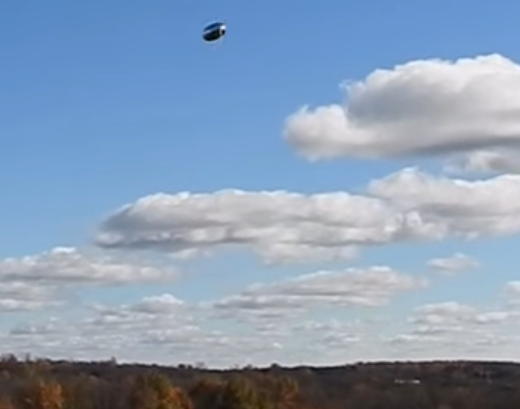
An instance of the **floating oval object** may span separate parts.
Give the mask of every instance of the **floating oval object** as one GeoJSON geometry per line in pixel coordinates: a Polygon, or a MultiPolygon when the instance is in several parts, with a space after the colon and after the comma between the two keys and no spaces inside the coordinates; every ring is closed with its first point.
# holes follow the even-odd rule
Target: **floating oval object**
{"type": "Polygon", "coordinates": [[[224,23],[220,22],[216,22],[211,24],[210,24],[204,28],[203,36],[204,40],[208,41],[208,42],[217,40],[226,34],[226,26],[224,23]]]}

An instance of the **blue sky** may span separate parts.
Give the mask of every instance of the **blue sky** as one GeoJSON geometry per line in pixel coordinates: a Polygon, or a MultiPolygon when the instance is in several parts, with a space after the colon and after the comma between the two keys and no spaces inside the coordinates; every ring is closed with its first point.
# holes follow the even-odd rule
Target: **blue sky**
{"type": "MultiPolygon", "coordinates": [[[[183,311],[163,318],[167,323],[193,315],[199,332],[188,336],[206,340],[212,326],[233,337],[241,331],[243,309],[226,299],[243,293],[253,282],[276,286],[285,280],[320,270],[334,271],[384,265],[417,279],[426,277],[434,282],[426,289],[412,289],[407,285],[387,303],[374,309],[349,309],[336,299],[331,303],[318,297],[316,305],[296,319],[287,310],[272,325],[286,330],[299,321],[324,323],[346,314],[345,325],[359,317],[393,316],[386,335],[397,336],[400,329],[414,332],[406,318],[422,305],[434,304],[443,311],[437,315],[456,314],[467,304],[479,309],[475,314],[503,308],[501,291],[517,279],[514,255],[517,231],[496,220],[497,229],[478,224],[479,240],[466,242],[450,230],[468,232],[469,225],[435,214],[435,223],[447,223],[449,232],[438,239],[390,240],[376,246],[362,244],[358,257],[265,265],[256,254],[257,237],[240,249],[213,247],[214,255],[178,261],[162,248],[142,249],[148,214],[110,232],[123,236],[115,251],[95,244],[98,231],[122,206],[161,192],[174,196],[183,191],[210,195],[222,189],[257,191],[283,190],[308,195],[326,192],[348,192],[364,196],[369,184],[414,166],[434,181],[456,177],[443,171],[447,158],[430,155],[435,151],[462,153],[467,165],[481,150],[470,148],[467,139],[451,144],[440,134],[439,143],[424,147],[407,144],[397,159],[375,142],[365,149],[376,156],[372,160],[342,148],[331,133],[307,133],[296,127],[289,139],[283,137],[287,118],[305,105],[312,107],[344,104],[346,96],[341,86],[345,81],[364,81],[372,72],[415,61],[437,59],[449,61],[497,54],[513,62],[519,57],[516,20],[520,7],[516,2],[421,2],[413,1],[327,2],[266,1],[257,3],[176,1],[131,2],[94,0],[84,4],[50,0],[43,3],[6,0],[0,6],[0,54],[2,61],[1,125],[0,184],[3,193],[0,202],[0,258],[14,258],[13,265],[0,264],[0,284],[36,286],[48,275],[63,272],[51,256],[24,264],[23,257],[36,257],[57,247],[72,247],[79,253],[93,251],[95,255],[75,267],[89,275],[93,263],[103,270],[101,284],[86,288],[64,279],[41,290],[46,302],[26,308],[17,298],[1,314],[0,335],[12,349],[59,356],[62,351],[41,346],[40,337],[74,338],[77,334],[62,333],[63,323],[49,333],[35,330],[21,339],[13,335],[13,328],[38,328],[54,316],[58,323],[108,315],[88,308],[95,303],[122,310],[133,304],[135,312],[144,314],[139,300],[167,294],[185,302],[183,311]],[[123,262],[123,269],[142,264],[162,270],[182,270],[179,278],[157,282],[130,279],[115,288],[101,259],[107,255],[123,262]],[[433,273],[426,263],[433,258],[449,258],[458,252],[478,262],[479,266],[449,276],[433,273]],[[202,27],[215,19],[228,23],[228,34],[219,45],[201,42],[202,27]],[[213,322],[214,307],[198,303],[229,302],[232,317],[213,322]],[[312,149],[339,149],[337,156],[311,161],[305,143],[312,139],[312,149]],[[59,306],[46,305],[50,295],[67,294],[59,306]],[[136,247],[127,246],[126,233],[138,236],[136,247]],[[458,303],[453,308],[441,309],[442,302],[458,303]],[[333,308],[326,314],[319,314],[319,308],[333,308]]],[[[372,115],[366,129],[379,126],[378,112],[392,115],[392,106],[401,106],[403,117],[410,119],[416,111],[395,95],[415,95],[415,84],[397,83],[397,93],[368,93],[351,106],[372,115]]],[[[496,125],[493,108],[516,109],[515,100],[505,107],[499,104],[518,83],[513,69],[500,81],[485,79],[490,101],[478,100],[478,118],[496,125]]],[[[243,361],[245,351],[231,351],[221,363],[218,351],[205,356],[201,349],[183,350],[182,334],[160,344],[167,352],[179,347],[185,355],[168,355],[169,363],[181,359],[206,360],[224,365],[243,361]]],[[[144,344],[92,352],[76,349],[73,342],[64,348],[69,357],[121,355],[122,359],[155,360],[154,354],[144,344]]],[[[255,363],[291,357],[307,363],[315,354],[290,343],[261,351],[255,363]]],[[[492,133],[482,136],[484,154],[504,155],[505,140],[514,139],[507,128],[502,140],[492,133]]],[[[459,176],[470,181],[517,174],[517,170],[485,163],[493,175],[477,176],[469,173],[459,176]]],[[[361,348],[358,355],[341,354],[345,346],[333,344],[326,358],[333,362],[373,356],[361,348]]],[[[125,345],[130,336],[113,328],[99,335],[100,346],[114,335],[125,345]]],[[[443,106],[464,103],[449,94],[450,77],[442,77],[447,91],[439,96],[443,106]]],[[[431,132],[456,118],[432,115],[431,132]]],[[[409,357],[400,349],[381,349],[375,342],[372,351],[387,351],[387,357],[409,357]]],[[[168,213],[170,204],[154,203],[153,216],[168,213]]],[[[377,326],[359,332],[349,327],[352,338],[377,333],[377,326]]],[[[322,124],[329,120],[303,115],[296,120],[322,124]]],[[[499,163],[513,163],[517,151],[507,153],[499,163]]],[[[392,190],[391,200],[402,206],[399,190],[392,190]]],[[[260,218],[266,212],[276,219],[275,210],[257,209],[260,218]]],[[[167,215],[160,223],[181,223],[167,215]]],[[[419,104],[430,99],[425,87],[419,104]]],[[[152,339],[158,327],[145,327],[152,339]]],[[[406,137],[396,132],[393,146],[406,137]]],[[[505,212],[514,219],[516,209],[508,207],[505,212]]],[[[246,334],[258,341],[261,333],[246,334]]],[[[428,329],[436,335],[447,329],[428,329]]],[[[490,70],[501,64],[492,59],[490,70]]],[[[458,336],[451,328],[447,336],[458,336]]],[[[414,133],[415,141],[425,137],[414,133]]]]}

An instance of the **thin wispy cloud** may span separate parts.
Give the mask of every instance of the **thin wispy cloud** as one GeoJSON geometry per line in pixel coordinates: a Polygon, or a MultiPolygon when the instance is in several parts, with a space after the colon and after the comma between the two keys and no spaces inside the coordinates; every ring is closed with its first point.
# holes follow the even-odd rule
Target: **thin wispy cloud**
{"type": "Polygon", "coordinates": [[[334,306],[342,308],[351,308],[355,307],[368,308],[380,307],[387,304],[393,299],[404,293],[424,289],[429,285],[428,280],[396,271],[386,266],[375,266],[364,269],[349,268],[342,271],[321,271],[302,275],[282,281],[268,284],[257,284],[250,287],[241,293],[215,302],[211,307],[216,312],[226,317],[234,319],[248,318],[252,320],[280,318],[286,318],[296,314],[300,315],[313,309],[325,306],[334,306]]]}
{"type": "Polygon", "coordinates": [[[447,257],[442,257],[434,258],[428,261],[427,264],[428,267],[441,274],[448,275],[454,275],[464,271],[475,269],[480,267],[480,263],[474,258],[465,254],[461,253],[456,253],[451,256],[447,257]]]}

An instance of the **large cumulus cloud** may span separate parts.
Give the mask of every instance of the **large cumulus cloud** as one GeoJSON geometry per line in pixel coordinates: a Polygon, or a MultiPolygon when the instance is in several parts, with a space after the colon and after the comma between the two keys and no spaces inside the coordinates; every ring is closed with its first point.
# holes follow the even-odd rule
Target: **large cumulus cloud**
{"type": "Polygon", "coordinates": [[[262,192],[231,190],[200,194],[185,193],[152,195],[141,198],[118,209],[101,225],[96,244],[106,248],[151,248],[168,252],[215,249],[227,245],[242,245],[254,250],[266,260],[292,262],[313,259],[327,260],[353,257],[359,249],[367,246],[423,240],[439,240],[456,237],[465,239],[520,234],[520,176],[511,174],[476,180],[456,179],[428,174],[416,168],[405,168],[386,177],[372,181],[364,194],[353,194],[343,191],[315,194],[302,194],[282,191],[262,192]]]}
{"type": "Polygon", "coordinates": [[[250,192],[238,190],[225,190],[212,193],[198,194],[183,193],[173,194],[158,194],[144,197],[119,209],[103,223],[96,241],[101,247],[154,248],[174,252],[184,251],[188,249],[202,249],[225,245],[248,245],[268,261],[287,261],[352,257],[355,253],[356,246],[390,242],[402,229],[403,221],[400,215],[379,199],[339,192],[309,195],[282,191],[263,192],[250,192]]]}
{"type": "Polygon", "coordinates": [[[436,59],[414,61],[388,69],[375,70],[363,80],[352,83],[346,87],[348,98],[344,105],[333,104],[312,109],[305,107],[289,117],[286,124],[285,137],[298,151],[312,159],[347,156],[352,157],[389,157],[402,155],[433,154],[471,151],[491,147],[518,146],[520,138],[520,65],[498,54],[474,57],[451,61],[436,59]]]}

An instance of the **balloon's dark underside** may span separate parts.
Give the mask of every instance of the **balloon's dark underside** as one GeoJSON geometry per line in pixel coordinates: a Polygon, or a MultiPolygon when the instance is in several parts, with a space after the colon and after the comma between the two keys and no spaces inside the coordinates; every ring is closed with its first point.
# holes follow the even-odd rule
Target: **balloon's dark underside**
{"type": "Polygon", "coordinates": [[[222,33],[217,29],[218,30],[213,30],[208,32],[203,35],[203,38],[207,41],[214,41],[218,39],[222,36],[222,33]]]}

